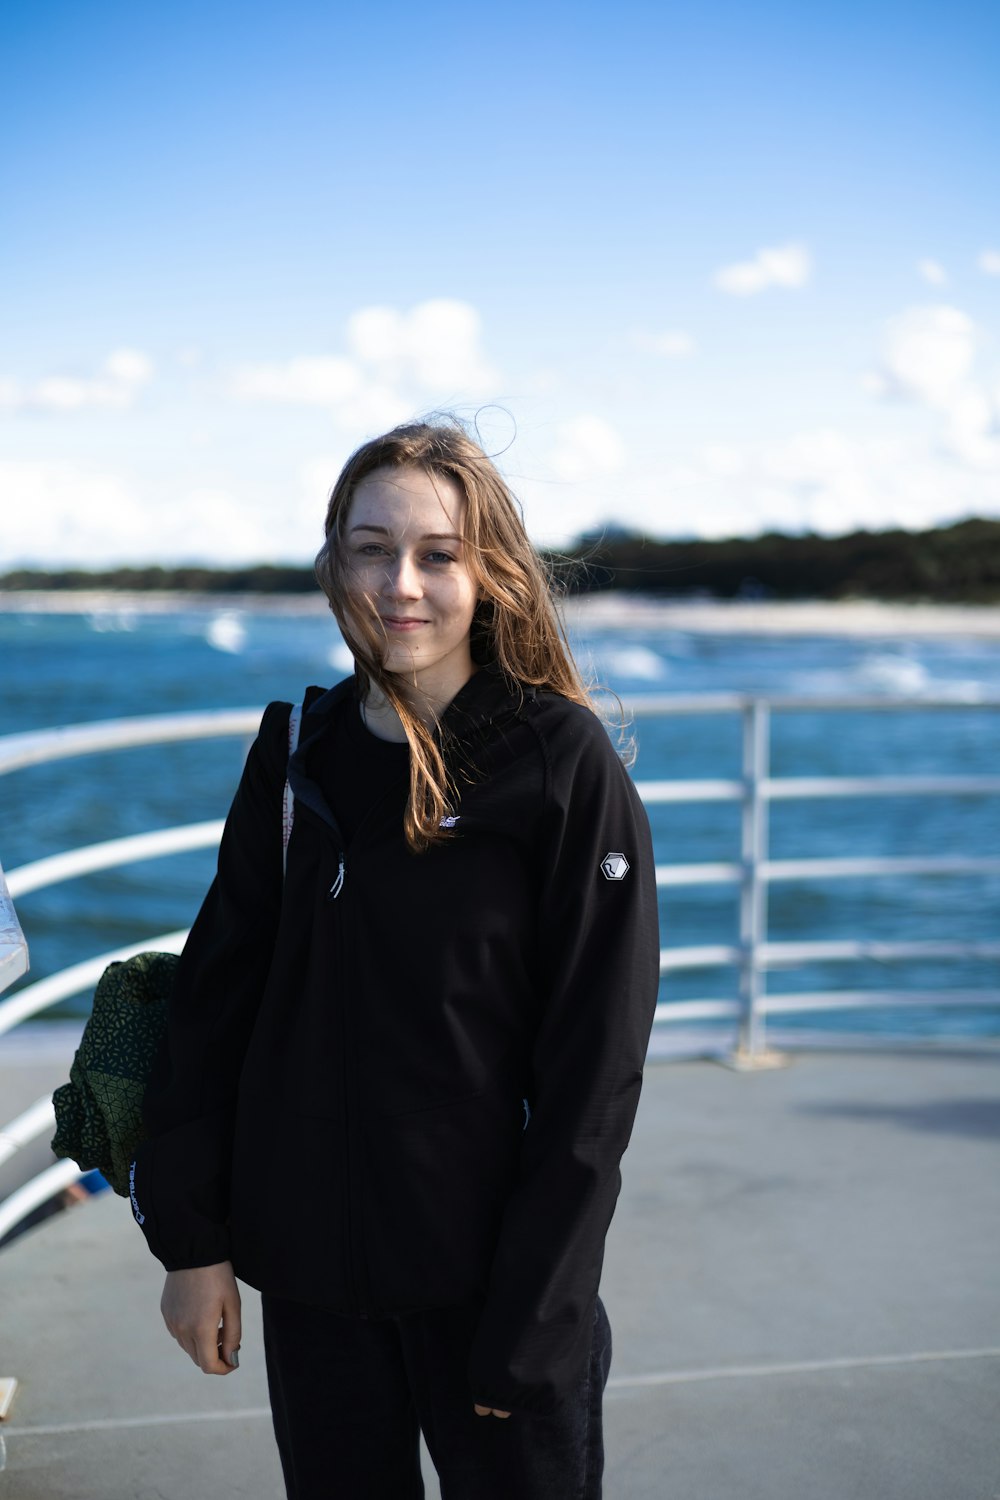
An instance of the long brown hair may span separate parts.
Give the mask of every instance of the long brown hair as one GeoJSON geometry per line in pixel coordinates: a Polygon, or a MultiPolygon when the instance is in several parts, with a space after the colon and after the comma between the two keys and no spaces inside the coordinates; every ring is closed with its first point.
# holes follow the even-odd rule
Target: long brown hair
{"type": "Polygon", "coordinates": [[[373,610],[371,619],[349,610],[343,532],[354,491],[363,479],[378,469],[410,467],[452,480],[465,500],[464,547],[467,567],[480,592],[471,627],[471,648],[476,664],[495,663],[512,683],[548,689],[589,708],[594,706],[572,655],[554,605],[552,584],[525,531],[519,508],[498,469],[458,418],[449,415],[403,424],[359,447],[347,461],[332,490],[327,509],[324,543],[316,558],[315,573],[355,660],[363,698],[373,683],[398,713],[410,747],[410,792],[404,822],[407,843],[417,852],[449,836],[440,826],[454,794],[436,727],[425,724],[406,694],[405,679],[384,669],[385,638],[373,610]]]}

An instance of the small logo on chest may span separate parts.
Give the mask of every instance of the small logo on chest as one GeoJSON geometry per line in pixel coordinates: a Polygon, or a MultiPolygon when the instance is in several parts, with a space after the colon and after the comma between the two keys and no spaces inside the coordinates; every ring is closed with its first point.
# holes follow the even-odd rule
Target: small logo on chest
{"type": "Polygon", "coordinates": [[[630,868],[626,857],[621,852],[609,852],[601,862],[601,869],[604,875],[608,880],[617,881],[622,880],[630,868]]]}

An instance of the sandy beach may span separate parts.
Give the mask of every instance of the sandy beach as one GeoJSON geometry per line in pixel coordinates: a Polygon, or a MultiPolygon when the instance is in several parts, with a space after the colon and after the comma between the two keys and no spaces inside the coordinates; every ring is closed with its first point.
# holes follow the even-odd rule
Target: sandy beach
{"type": "Polygon", "coordinates": [[[568,622],[603,627],[648,627],[710,634],[887,637],[942,636],[1000,638],[1000,605],[913,604],[863,600],[829,601],[722,601],[716,600],[674,601],[621,593],[594,594],[569,602],[564,611],[568,622]]]}
{"type": "MultiPolygon", "coordinates": [[[[868,600],[826,601],[752,601],[674,600],[623,592],[595,593],[565,602],[563,612],[570,627],[609,629],[661,629],[706,634],[908,638],[919,637],[975,637],[1000,639],[1000,605],[914,604],[868,600]]],[[[50,591],[0,590],[0,613],[32,613],[93,615],[166,614],[181,612],[275,614],[289,616],[323,616],[329,609],[321,594],[182,594],[174,592],[50,591]]]]}

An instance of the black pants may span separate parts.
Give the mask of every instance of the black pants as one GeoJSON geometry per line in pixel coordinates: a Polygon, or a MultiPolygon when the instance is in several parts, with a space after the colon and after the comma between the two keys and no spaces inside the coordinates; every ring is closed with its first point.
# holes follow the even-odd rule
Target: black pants
{"type": "Polygon", "coordinates": [[[289,1500],[422,1500],[424,1489],[419,1467],[419,1436],[421,1429],[439,1476],[443,1500],[600,1500],[603,1464],[602,1399],[611,1359],[611,1333],[604,1307],[598,1298],[589,1366],[556,1414],[544,1417],[515,1411],[508,1420],[475,1415],[465,1368],[480,1309],[466,1306],[382,1320],[345,1318],[322,1309],[263,1296],[263,1321],[267,1371],[274,1424],[289,1500]]]}

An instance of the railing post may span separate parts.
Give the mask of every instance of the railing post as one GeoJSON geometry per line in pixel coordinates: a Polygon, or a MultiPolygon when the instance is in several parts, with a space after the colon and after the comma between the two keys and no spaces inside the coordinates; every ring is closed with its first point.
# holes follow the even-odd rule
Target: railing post
{"type": "Polygon", "coordinates": [[[763,988],[763,977],[759,959],[760,944],[766,940],[767,914],[767,887],[760,874],[760,865],[768,856],[768,798],[762,794],[761,784],[770,774],[770,706],[766,700],[753,698],[743,712],[743,762],[744,794],[742,806],[741,852],[743,865],[740,900],[740,942],[742,953],[740,972],[741,1015],[737,1040],[736,1061],[751,1066],[766,1056],[764,1019],[758,1004],[763,988]]]}

